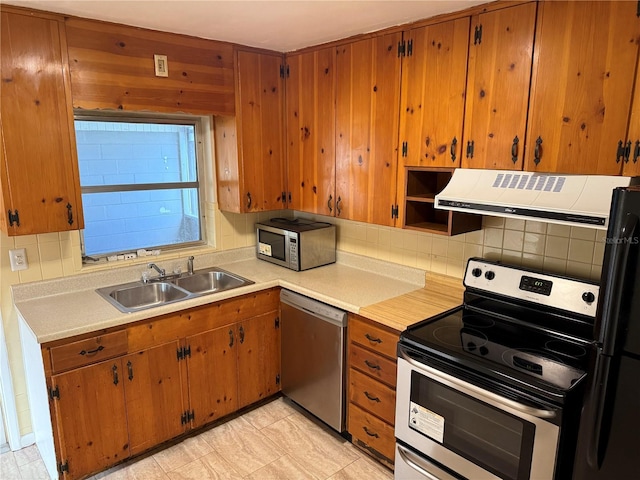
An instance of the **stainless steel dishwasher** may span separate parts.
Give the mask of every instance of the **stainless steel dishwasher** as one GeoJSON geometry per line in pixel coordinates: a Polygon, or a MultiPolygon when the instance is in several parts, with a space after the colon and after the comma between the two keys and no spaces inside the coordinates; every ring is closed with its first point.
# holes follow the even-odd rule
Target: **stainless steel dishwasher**
{"type": "Polygon", "coordinates": [[[347,317],[346,312],[296,293],[283,289],[280,294],[281,304],[282,374],[281,378],[283,394],[304,408],[337,431],[342,433],[345,429],[345,350],[347,317]]]}

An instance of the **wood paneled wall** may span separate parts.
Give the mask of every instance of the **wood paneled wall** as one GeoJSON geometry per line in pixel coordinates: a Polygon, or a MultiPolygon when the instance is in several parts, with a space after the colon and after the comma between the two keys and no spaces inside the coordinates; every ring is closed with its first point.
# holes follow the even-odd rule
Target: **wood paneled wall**
{"type": "Polygon", "coordinates": [[[173,113],[235,115],[233,46],[227,43],[77,18],[69,18],[66,23],[73,102],[73,108],[92,109],[113,109],[129,111],[150,111],[173,113]],[[168,77],[155,77],[154,54],[167,55],[168,77]]]}

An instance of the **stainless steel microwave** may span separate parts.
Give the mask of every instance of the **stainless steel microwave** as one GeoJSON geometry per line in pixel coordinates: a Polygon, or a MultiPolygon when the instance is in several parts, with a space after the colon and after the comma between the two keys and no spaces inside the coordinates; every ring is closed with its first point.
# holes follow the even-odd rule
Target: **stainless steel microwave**
{"type": "Polygon", "coordinates": [[[257,243],[256,250],[257,258],[297,271],[305,270],[336,262],[336,226],[328,223],[301,219],[273,218],[268,221],[256,224],[257,243]]]}

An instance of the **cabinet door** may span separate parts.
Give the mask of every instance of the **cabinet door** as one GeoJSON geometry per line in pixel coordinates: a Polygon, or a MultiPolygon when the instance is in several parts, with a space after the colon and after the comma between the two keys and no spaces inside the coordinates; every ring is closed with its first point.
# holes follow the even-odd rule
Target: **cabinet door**
{"type": "Polygon", "coordinates": [[[274,394],[280,390],[279,376],[280,372],[280,333],[278,312],[274,311],[240,322],[238,326],[238,409],[268,397],[274,394]]]}
{"type": "Polygon", "coordinates": [[[466,168],[522,169],[533,50],[534,29],[536,16],[536,2],[482,14],[472,18],[469,52],[469,69],[467,89],[462,166],[466,168]]]}
{"type": "Polygon", "coordinates": [[[126,393],[126,407],[129,429],[129,442],[131,454],[135,455],[184,432],[187,425],[180,420],[186,411],[186,403],[183,397],[183,384],[186,384],[186,375],[182,372],[185,362],[178,360],[177,352],[180,346],[176,341],[126,356],[122,361],[124,369],[122,377],[126,393]]]}
{"type": "Polygon", "coordinates": [[[52,377],[52,384],[56,395],[52,401],[55,420],[60,441],[59,461],[68,464],[68,477],[79,478],[99,471],[129,456],[129,447],[124,388],[125,375],[120,358],[69,371],[52,377]]]}
{"type": "Polygon", "coordinates": [[[398,111],[400,92],[400,70],[401,62],[396,49],[402,38],[402,33],[395,33],[336,47],[336,68],[337,72],[336,103],[336,217],[365,222],[392,226],[394,222],[391,209],[396,204],[396,183],[398,128],[398,111]]]}
{"type": "Polygon", "coordinates": [[[289,209],[326,215],[334,215],[335,207],[335,63],[336,53],[335,48],[331,47],[300,54],[286,55],[288,74],[286,82],[287,127],[288,191],[291,195],[289,209]]]}
{"type": "Polygon", "coordinates": [[[57,20],[28,15],[10,13],[2,11],[1,16],[0,54],[2,85],[0,100],[3,156],[0,177],[4,207],[2,215],[17,216],[19,220],[7,219],[1,223],[10,235],[21,235],[72,230],[83,228],[77,159],[74,134],[63,24],[57,20]]]}
{"type": "Polygon", "coordinates": [[[238,405],[237,396],[237,333],[235,325],[229,325],[186,338],[186,344],[191,353],[187,358],[190,409],[193,413],[192,427],[196,428],[216,420],[236,410],[238,405]]]}
{"type": "Polygon", "coordinates": [[[627,145],[630,150],[629,156],[625,160],[623,175],[634,176],[640,175],[640,68],[637,68],[632,109],[631,114],[627,139],[627,145]]]}
{"type": "Polygon", "coordinates": [[[406,143],[406,154],[401,157],[403,166],[452,167],[460,166],[465,95],[469,33],[469,17],[411,30],[406,33],[406,44],[411,46],[411,54],[404,57],[402,61],[402,96],[400,114],[401,141],[406,143]]]}
{"type": "Polygon", "coordinates": [[[244,185],[240,200],[243,212],[264,211],[284,208],[282,194],[285,190],[284,173],[284,153],[283,149],[284,133],[283,121],[284,97],[284,80],[280,75],[280,70],[283,65],[283,56],[240,51],[237,53],[238,75],[237,106],[238,138],[239,150],[242,158],[240,175],[244,185]]]}
{"type": "Polygon", "coordinates": [[[579,2],[552,1],[540,2],[536,36],[536,45],[524,169],[529,171],[616,175],[621,172],[621,163],[617,157],[618,142],[625,140],[626,134],[640,33],[640,20],[637,16],[637,2],[619,1],[603,2],[599,1],[579,2]]]}

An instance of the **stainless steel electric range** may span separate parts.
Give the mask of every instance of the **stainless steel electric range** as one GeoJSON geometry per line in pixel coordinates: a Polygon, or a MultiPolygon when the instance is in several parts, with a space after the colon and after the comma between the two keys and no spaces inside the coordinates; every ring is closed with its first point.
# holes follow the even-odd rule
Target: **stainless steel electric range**
{"type": "Polygon", "coordinates": [[[536,480],[570,478],[586,377],[594,349],[592,333],[599,287],[593,282],[552,275],[476,258],[469,260],[464,278],[465,292],[463,305],[410,327],[401,335],[398,350],[395,479],[487,479],[536,480]]]}

